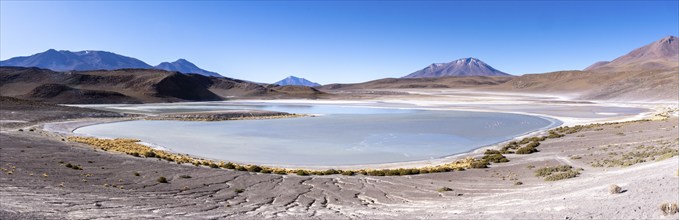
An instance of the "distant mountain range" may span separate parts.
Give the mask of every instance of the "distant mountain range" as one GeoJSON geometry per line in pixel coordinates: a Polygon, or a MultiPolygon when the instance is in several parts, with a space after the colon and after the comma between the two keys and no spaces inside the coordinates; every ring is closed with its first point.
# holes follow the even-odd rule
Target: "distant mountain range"
{"type": "Polygon", "coordinates": [[[676,36],[668,36],[659,40],[634,50],[625,55],[619,57],[611,61],[604,61],[598,62],[584,69],[586,71],[624,71],[637,70],[660,69],[665,69],[679,66],[679,42],[676,36]]]}
{"type": "Polygon", "coordinates": [[[275,84],[283,86],[290,85],[306,86],[310,87],[319,86],[321,85],[318,83],[312,82],[306,79],[293,76],[290,76],[288,77],[272,84],[275,84]]]}
{"type": "Polygon", "coordinates": [[[447,63],[434,63],[423,69],[410,74],[402,78],[428,78],[437,77],[460,76],[511,76],[511,75],[498,70],[476,58],[463,58],[447,63]]]}
{"type": "Polygon", "coordinates": [[[50,48],[49,50],[29,56],[11,58],[4,61],[0,61],[0,66],[36,67],[48,69],[55,71],[70,71],[109,70],[126,69],[130,68],[135,69],[159,69],[171,71],[176,71],[187,74],[191,73],[209,76],[222,77],[219,74],[201,69],[184,59],[180,59],[174,62],[164,62],[155,67],[135,58],[125,56],[105,51],[92,51],[92,50],[73,52],[65,50],[58,51],[50,48]]]}

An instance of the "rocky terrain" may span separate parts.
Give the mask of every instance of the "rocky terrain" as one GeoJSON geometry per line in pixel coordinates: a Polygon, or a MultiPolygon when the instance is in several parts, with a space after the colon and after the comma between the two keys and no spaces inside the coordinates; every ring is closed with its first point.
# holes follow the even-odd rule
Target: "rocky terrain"
{"type": "MultiPolygon", "coordinates": [[[[405,176],[387,176],[341,175],[309,176],[265,174],[189,165],[182,165],[158,159],[152,159],[96,150],[89,146],[63,140],[62,136],[42,131],[39,126],[24,125],[6,126],[0,134],[0,171],[0,219],[170,218],[195,219],[232,218],[245,219],[277,218],[292,219],[330,219],[362,218],[385,219],[458,219],[481,218],[582,219],[587,218],[604,219],[676,219],[677,214],[664,214],[660,207],[664,203],[677,203],[679,159],[676,155],[679,142],[677,136],[679,119],[672,117],[666,120],[608,124],[569,130],[565,136],[541,141],[536,154],[506,154],[509,162],[492,164],[490,168],[405,176]],[[556,181],[547,181],[537,175],[542,168],[565,165],[579,170],[577,177],[556,181]],[[611,185],[618,185],[622,189],[615,194],[608,191],[611,185]]],[[[28,115],[41,115],[47,112],[27,110],[28,115]]],[[[479,151],[471,156],[481,157],[484,151],[479,151]]]]}
{"type": "Polygon", "coordinates": [[[676,68],[679,64],[679,44],[677,36],[668,36],[657,41],[636,49],[625,55],[619,57],[611,61],[600,61],[586,68],[585,71],[608,72],[633,71],[655,69],[665,69],[676,68]]]}
{"type": "Polygon", "coordinates": [[[45,101],[53,103],[83,104],[106,103],[136,103],[159,102],[200,101],[213,101],[237,98],[319,98],[327,95],[317,90],[308,87],[265,85],[223,77],[208,77],[196,74],[184,74],[162,70],[142,69],[126,69],[116,70],[55,72],[50,70],[35,68],[13,67],[0,67],[0,95],[20,98],[30,100],[45,101]]]}

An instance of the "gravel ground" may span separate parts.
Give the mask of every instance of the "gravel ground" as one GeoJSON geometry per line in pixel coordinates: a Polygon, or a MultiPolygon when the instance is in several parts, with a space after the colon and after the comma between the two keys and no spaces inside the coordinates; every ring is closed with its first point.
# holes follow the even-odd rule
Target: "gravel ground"
{"type": "Polygon", "coordinates": [[[592,128],[557,139],[547,139],[538,148],[540,152],[527,155],[508,155],[510,163],[494,164],[489,168],[446,173],[386,177],[333,175],[308,177],[251,173],[174,164],[168,162],[94,150],[84,145],[64,141],[57,135],[40,130],[20,132],[13,128],[0,132],[0,211],[0,219],[42,219],[59,218],[80,219],[103,218],[126,219],[149,218],[203,219],[226,218],[251,219],[272,218],[295,219],[337,219],[360,218],[393,219],[466,219],[474,218],[569,219],[678,219],[679,214],[664,216],[659,207],[663,202],[679,203],[679,156],[657,161],[651,160],[626,167],[592,167],[591,162],[615,158],[611,153],[636,152],[639,145],[679,149],[679,120],[675,117],[665,121],[638,122],[592,128]],[[552,165],[568,165],[585,169],[579,177],[559,181],[547,182],[533,175],[534,169],[552,165]],[[620,194],[609,194],[608,186],[615,183],[625,190],[620,194]],[[453,191],[437,192],[440,187],[449,187],[453,191]],[[158,183],[157,178],[167,177],[168,183],[158,183]],[[68,163],[83,168],[79,170],[66,167],[68,163]]]}

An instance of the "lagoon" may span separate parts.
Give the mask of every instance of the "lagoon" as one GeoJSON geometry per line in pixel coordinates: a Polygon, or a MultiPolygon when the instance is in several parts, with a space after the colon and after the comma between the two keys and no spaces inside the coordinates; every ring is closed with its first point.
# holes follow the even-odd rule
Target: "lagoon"
{"type": "MultiPolygon", "coordinates": [[[[328,166],[374,164],[433,159],[466,152],[481,147],[501,142],[526,133],[559,125],[560,121],[542,117],[516,114],[441,110],[426,110],[309,104],[220,104],[218,109],[252,109],[284,111],[293,113],[320,114],[316,117],[291,118],[267,120],[250,120],[207,122],[187,121],[158,121],[146,120],[128,121],[93,125],[76,129],[73,133],[111,138],[135,138],[151,144],[161,146],[173,152],[184,153],[206,158],[234,162],[267,165],[296,166],[328,166]]],[[[164,112],[193,111],[198,110],[187,106],[176,106],[172,109],[157,106],[153,107],[146,105],[144,111],[160,111],[164,112]]]]}

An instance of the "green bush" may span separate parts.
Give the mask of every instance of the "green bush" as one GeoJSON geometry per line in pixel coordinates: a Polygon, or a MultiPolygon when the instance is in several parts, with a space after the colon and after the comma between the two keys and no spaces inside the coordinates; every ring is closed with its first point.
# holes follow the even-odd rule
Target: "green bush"
{"type": "Polygon", "coordinates": [[[284,170],[277,170],[273,173],[281,175],[285,175],[288,173],[284,170]]]}

